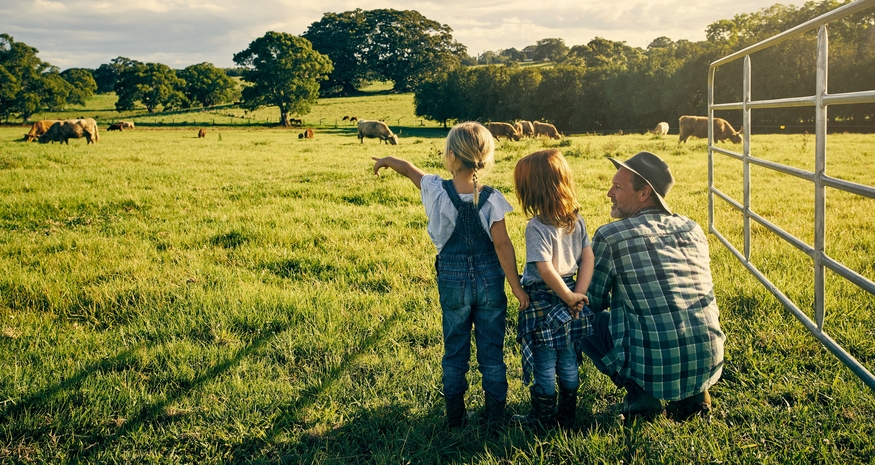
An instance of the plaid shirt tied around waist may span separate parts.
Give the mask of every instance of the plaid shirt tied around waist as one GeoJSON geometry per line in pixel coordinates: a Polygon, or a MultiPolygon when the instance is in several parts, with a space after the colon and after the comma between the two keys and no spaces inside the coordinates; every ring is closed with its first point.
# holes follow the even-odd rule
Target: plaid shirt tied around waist
{"type": "MultiPolygon", "coordinates": [[[[564,302],[542,282],[524,287],[530,298],[530,307],[518,314],[518,325],[517,340],[521,345],[523,376],[523,381],[527,386],[531,381],[534,365],[533,346],[544,346],[554,349],[564,349],[568,340],[575,343],[592,334],[591,320],[593,313],[586,305],[577,318],[572,318],[570,311],[564,302]]],[[[571,281],[568,288],[573,288],[575,282],[571,281]]]]}

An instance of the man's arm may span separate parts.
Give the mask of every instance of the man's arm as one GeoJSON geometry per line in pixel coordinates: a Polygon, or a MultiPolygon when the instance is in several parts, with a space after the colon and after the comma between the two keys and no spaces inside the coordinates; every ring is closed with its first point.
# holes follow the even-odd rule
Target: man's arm
{"type": "Polygon", "coordinates": [[[611,294],[615,278],[615,271],[611,257],[609,246],[599,236],[598,231],[592,241],[592,250],[594,257],[594,261],[592,277],[587,290],[590,308],[594,311],[600,311],[610,307],[611,294]]]}

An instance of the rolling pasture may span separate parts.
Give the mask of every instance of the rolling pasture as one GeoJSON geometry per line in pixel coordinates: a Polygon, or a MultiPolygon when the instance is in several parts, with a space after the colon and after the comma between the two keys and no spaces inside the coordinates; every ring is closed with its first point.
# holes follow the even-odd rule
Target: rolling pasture
{"type": "MultiPolygon", "coordinates": [[[[386,95],[320,101],[313,114],[387,117],[412,116],[396,147],[356,139],[353,127],[322,124],[313,140],[299,140],[295,130],[207,126],[207,138],[198,139],[194,128],[102,132],[98,146],[72,139],[69,146],[24,144],[19,126],[0,130],[0,463],[146,462],[157,463],[844,463],[875,462],[875,394],[827,351],[712,237],[712,268],[727,344],[723,379],[712,390],[714,415],[680,424],[664,418],[625,425],[606,411],[624,395],[584,361],[577,430],[538,432],[512,428],[493,434],[474,426],[447,432],[443,415],[440,310],[433,269],[434,249],[425,231],[426,219],[415,186],[395,173],[373,176],[371,156],[395,155],[409,159],[428,172],[444,174],[440,159],[445,132],[435,126],[416,129],[408,96],[386,95]],[[408,99],[378,114],[364,114],[384,97],[408,99]]],[[[610,220],[606,192],[614,170],[604,155],[626,158],[643,149],[666,158],[678,180],[667,199],[674,209],[707,227],[707,160],[704,141],[695,139],[679,147],[676,136],[571,136],[562,141],[532,140],[497,143],[496,165],[484,180],[502,191],[515,207],[511,172],[517,159],[542,147],[559,147],[573,168],[583,215],[592,231],[610,220]]],[[[875,279],[873,202],[830,191],[827,208],[828,253],[865,276],[875,279]]],[[[827,284],[827,332],[872,370],[875,365],[875,298],[831,276],[827,284]]],[[[754,210],[810,243],[813,229],[812,188],[783,176],[754,169],[754,210]]],[[[811,308],[811,260],[759,228],[753,234],[754,263],[804,309],[811,308]]],[[[830,135],[829,174],[870,185],[875,167],[873,135],[830,135]]],[[[811,170],[815,141],[808,135],[754,135],[756,155],[811,170]]],[[[509,410],[525,413],[530,396],[521,382],[520,356],[515,337],[517,307],[511,298],[505,349],[510,379],[509,410]]],[[[740,164],[720,159],[717,186],[740,199],[740,164]]],[[[718,206],[717,227],[741,248],[740,214],[718,206]]],[[[525,217],[518,210],[506,217],[519,262],[523,256],[525,217]]],[[[484,403],[477,372],[472,369],[468,408],[477,413],[484,403]]]]}

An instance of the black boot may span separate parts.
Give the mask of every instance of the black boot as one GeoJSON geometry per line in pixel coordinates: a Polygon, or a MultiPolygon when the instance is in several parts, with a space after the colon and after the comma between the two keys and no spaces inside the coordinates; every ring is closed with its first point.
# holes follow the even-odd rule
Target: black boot
{"type": "Polygon", "coordinates": [[[464,394],[459,394],[453,397],[445,399],[446,407],[447,423],[449,428],[457,428],[464,425],[466,412],[464,401],[464,394]]]}
{"type": "Polygon", "coordinates": [[[560,427],[567,429],[573,429],[576,417],[577,395],[577,389],[572,390],[563,388],[560,386],[556,419],[560,427]]]}
{"type": "Polygon", "coordinates": [[[481,425],[485,426],[488,428],[501,428],[505,426],[506,418],[506,400],[502,401],[497,400],[488,394],[485,394],[485,408],[482,416],[480,419],[481,425]]]}
{"type": "Polygon", "coordinates": [[[551,395],[545,395],[537,393],[530,389],[531,405],[531,409],[527,415],[513,415],[512,421],[523,426],[532,427],[547,427],[552,426],[555,422],[555,407],[557,395],[555,393],[551,395]]]}

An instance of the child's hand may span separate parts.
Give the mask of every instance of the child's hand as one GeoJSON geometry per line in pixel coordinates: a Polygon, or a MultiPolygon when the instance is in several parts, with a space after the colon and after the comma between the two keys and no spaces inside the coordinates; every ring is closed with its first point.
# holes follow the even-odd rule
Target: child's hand
{"type": "Polygon", "coordinates": [[[389,165],[386,164],[386,158],[382,158],[372,157],[372,159],[376,162],[373,168],[374,174],[378,176],[380,175],[379,173],[379,169],[384,168],[385,168],[389,165]]]}
{"type": "Polygon", "coordinates": [[[528,294],[524,290],[520,289],[513,292],[514,296],[516,297],[519,303],[519,310],[522,311],[528,308],[530,301],[528,294]]]}

